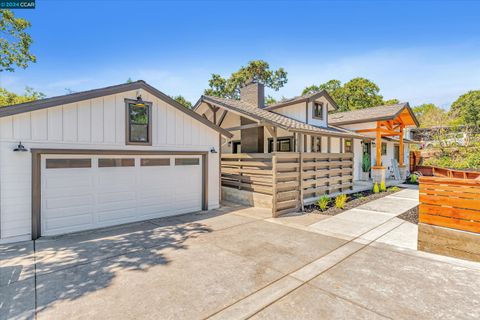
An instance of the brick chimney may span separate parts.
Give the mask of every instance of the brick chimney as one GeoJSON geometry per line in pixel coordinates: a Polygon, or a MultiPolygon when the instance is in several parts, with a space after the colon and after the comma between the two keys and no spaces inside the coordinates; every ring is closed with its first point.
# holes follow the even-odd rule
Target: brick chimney
{"type": "Polygon", "coordinates": [[[240,88],[240,100],[244,101],[253,105],[260,108],[264,108],[264,85],[253,80],[249,80],[244,86],[240,88]]]}

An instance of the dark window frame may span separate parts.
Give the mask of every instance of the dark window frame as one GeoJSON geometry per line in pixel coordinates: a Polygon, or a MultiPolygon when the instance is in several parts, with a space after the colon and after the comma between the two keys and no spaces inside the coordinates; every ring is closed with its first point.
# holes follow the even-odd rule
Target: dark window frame
{"type": "Polygon", "coordinates": [[[195,166],[200,165],[200,159],[198,158],[175,158],[175,166],[195,166]]]}
{"type": "MultiPolygon", "coordinates": [[[[278,137],[277,140],[277,152],[293,152],[294,148],[293,139],[293,137],[278,137]],[[288,139],[290,146],[289,151],[280,151],[280,149],[279,147],[281,142],[287,141],[288,139]]],[[[273,152],[273,138],[268,138],[268,151],[269,153],[273,152]]]]}
{"type": "Polygon", "coordinates": [[[135,167],[135,159],[133,158],[99,158],[98,161],[98,168],[109,168],[128,167],[135,167]],[[110,164],[108,163],[111,162],[110,164]]]}
{"type": "Polygon", "coordinates": [[[90,158],[48,158],[46,159],[45,168],[48,169],[77,169],[92,168],[92,159],[90,158]]]}
{"type": "Polygon", "coordinates": [[[381,145],[381,153],[382,157],[383,155],[387,155],[387,150],[388,146],[386,142],[382,142],[381,145]]]}
{"type": "Polygon", "coordinates": [[[344,139],[344,153],[353,153],[353,139],[344,139]],[[349,149],[351,150],[347,151],[347,142],[351,143],[350,144],[348,149],[349,149]]]}
{"type": "Polygon", "coordinates": [[[140,161],[140,166],[143,167],[149,167],[166,166],[170,166],[171,164],[170,158],[141,158],[140,161]]]}
{"type": "Polygon", "coordinates": [[[126,145],[141,145],[152,146],[152,107],[153,103],[144,101],[145,106],[147,109],[148,118],[147,133],[147,142],[130,141],[130,129],[131,125],[130,120],[130,104],[135,104],[138,100],[129,99],[125,99],[125,141],[126,145]]]}
{"type": "Polygon", "coordinates": [[[324,103],[322,102],[315,102],[313,103],[312,114],[312,118],[315,119],[320,120],[324,120],[323,109],[324,111],[324,103]],[[320,108],[320,113],[318,113],[318,112],[320,108]]]}

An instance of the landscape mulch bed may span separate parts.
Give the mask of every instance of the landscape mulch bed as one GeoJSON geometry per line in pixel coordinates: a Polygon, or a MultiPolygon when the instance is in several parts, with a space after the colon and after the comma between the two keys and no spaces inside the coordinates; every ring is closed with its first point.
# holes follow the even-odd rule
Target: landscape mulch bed
{"type": "Polygon", "coordinates": [[[398,218],[416,224],[418,224],[418,206],[415,207],[398,216],[398,218]]]}
{"type": "Polygon", "coordinates": [[[371,191],[365,191],[347,195],[348,197],[346,204],[344,209],[340,209],[335,206],[335,198],[331,198],[328,210],[322,211],[319,209],[318,205],[314,204],[309,205],[305,207],[305,213],[312,213],[333,216],[350,209],[352,209],[360,205],[379,199],[397,192],[401,190],[401,189],[394,191],[386,189],[388,190],[386,192],[374,193],[371,191]]]}

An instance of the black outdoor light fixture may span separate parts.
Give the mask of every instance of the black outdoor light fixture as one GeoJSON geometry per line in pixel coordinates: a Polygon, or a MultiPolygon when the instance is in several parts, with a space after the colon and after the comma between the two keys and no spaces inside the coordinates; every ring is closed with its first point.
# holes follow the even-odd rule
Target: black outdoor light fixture
{"type": "Polygon", "coordinates": [[[22,145],[21,140],[18,145],[13,151],[16,152],[25,152],[29,150],[27,149],[22,145]]]}
{"type": "Polygon", "coordinates": [[[144,101],[143,101],[141,96],[140,93],[137,97],[135,104],[135,106],[140,107],[144,107],[145,105],[144,101]]]}
{"type": "Polygon", "coordinates": [[[210,151],[212,154],[218,153],[217,152],[213,146],[210,151]]]}

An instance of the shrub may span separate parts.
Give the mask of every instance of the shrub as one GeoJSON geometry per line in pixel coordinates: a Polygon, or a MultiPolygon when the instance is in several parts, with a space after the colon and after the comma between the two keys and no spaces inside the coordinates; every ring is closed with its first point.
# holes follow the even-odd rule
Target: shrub
{"type": "Polygon", "coordinates": [[[373,189],[373,193],[379,193],[380,192],[379,187],[377,183],[375,183],[373,189]]]}
{"type": "Polygon", "coordinates": [[[371,168],[371,164],[370,157],[368,153],[366,153],[363,155],[362,162],[362,171],[365,172],[370,172],[371,168]]]}
{"type": "Polygon", "coordinates": [[[322,212],[328,209],[328,204],[330,203],[330,199],[327,195],[323,195],[318,201],[317,203],[319,208],[322,212]]]}
{"type": "Polygon", "coordinates": [[[336,207],[340,209],[344,209],[347,199],[347,195],[345,194],[339,194],[335,199],[335,207],[336,207]]]}
{"type": "Polygon", "coordinates": [[[380,188],[380,192],[386,192],[387,188],[384,179],[382,182],[381,180],[380,188]]]}
{"type": "Polygon", "coordinates": [[[410,181],[411,183],[415,183],[416,185],[417,181],[417,175],[414,174],[410,176],[410,181]]]}
{"type": "Polygon", "coordinates": [[[391,192],[395,192],[400,191],[400,188],[396,186],[395,186],[388,188],[388,191],[391,192]]]}

